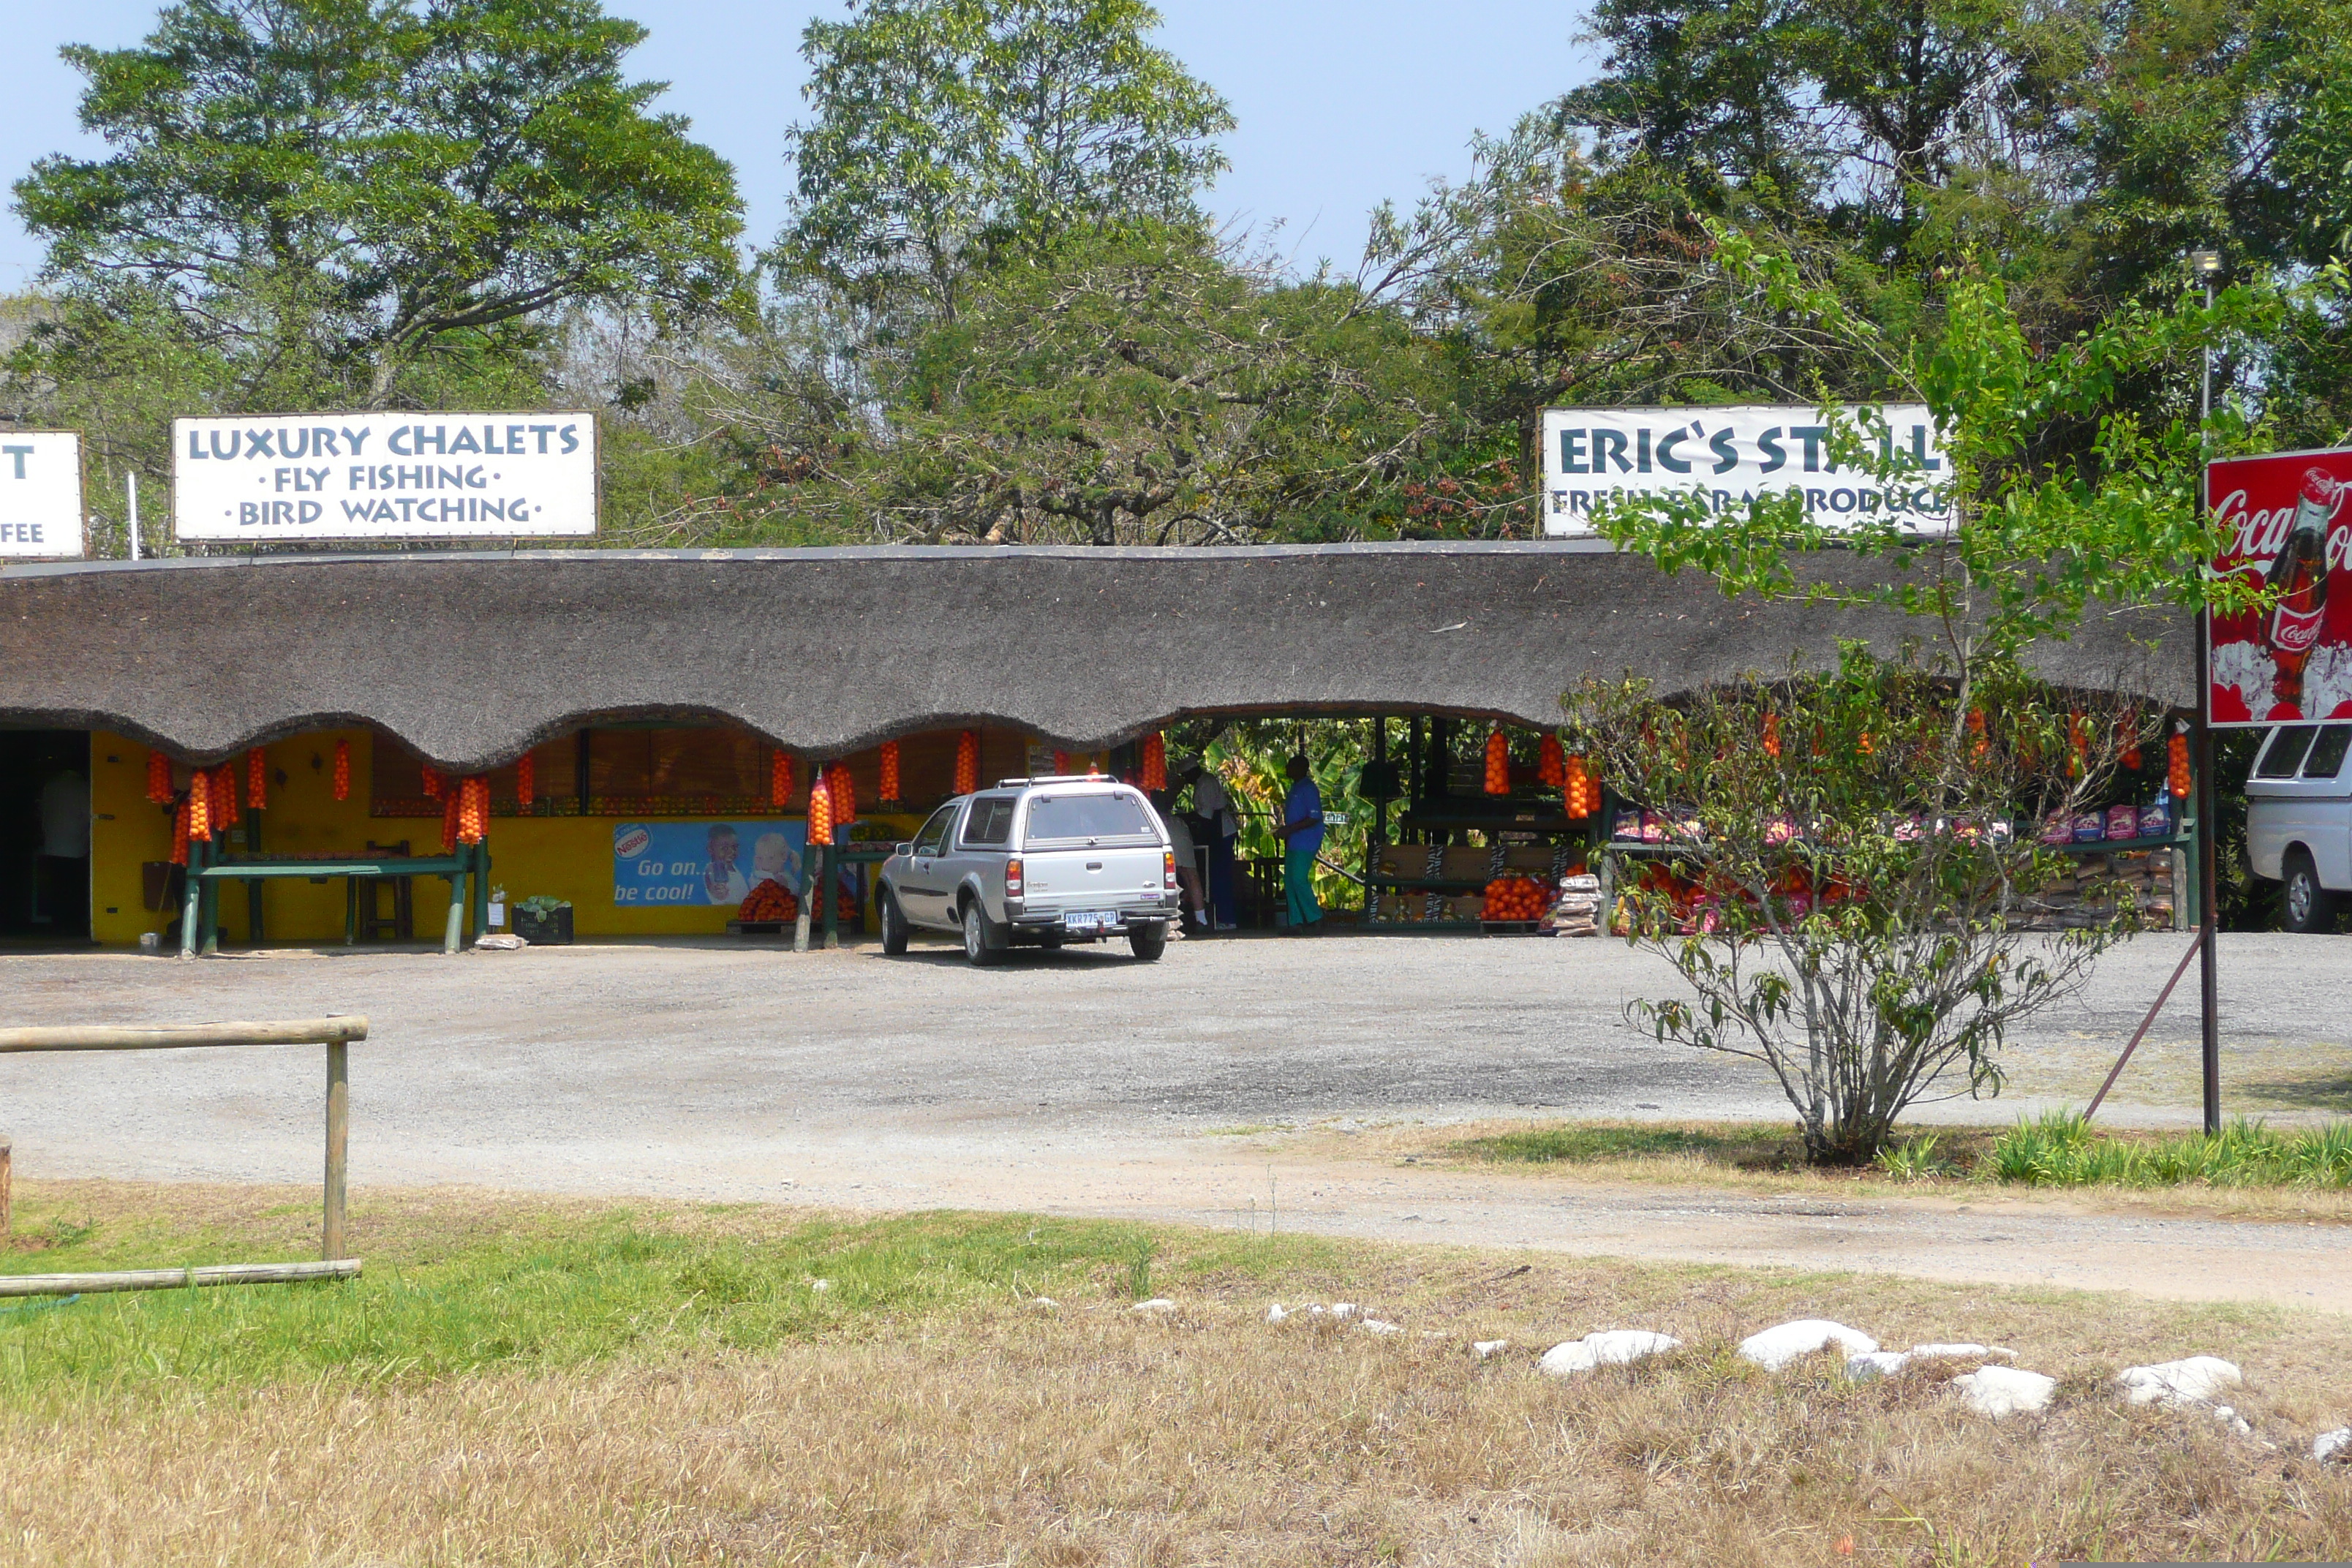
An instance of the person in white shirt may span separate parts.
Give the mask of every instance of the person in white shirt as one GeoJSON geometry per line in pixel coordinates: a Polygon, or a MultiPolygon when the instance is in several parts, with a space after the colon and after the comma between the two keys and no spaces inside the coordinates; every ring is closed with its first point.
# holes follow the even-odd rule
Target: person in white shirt
{"type": "Polygon", "coordinates": [[[1201,762],[1190,771],[1195,815],[1205,820],[1211,831],[1209,901],[1217,931],[1236,930],[1235,887],[1235,847],[1240,825],[1229,795],[1214,769],[1201,762]]]}

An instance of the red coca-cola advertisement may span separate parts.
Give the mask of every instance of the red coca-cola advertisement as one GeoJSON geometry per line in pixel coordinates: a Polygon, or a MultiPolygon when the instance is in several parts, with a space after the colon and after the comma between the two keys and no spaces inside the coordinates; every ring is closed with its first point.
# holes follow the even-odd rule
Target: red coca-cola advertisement
{"type": "Polygon", "coordinates": [[[2254,725],[2295,720],[2352,717],[2352,448],[2234,458],[2209,464],[2207,494],[2215,515],[2231,531],[2214,569],[2276,593],[2264,609],[2212,618],[2207,661],[2212,720],[2216,725],[2254,725]]]}

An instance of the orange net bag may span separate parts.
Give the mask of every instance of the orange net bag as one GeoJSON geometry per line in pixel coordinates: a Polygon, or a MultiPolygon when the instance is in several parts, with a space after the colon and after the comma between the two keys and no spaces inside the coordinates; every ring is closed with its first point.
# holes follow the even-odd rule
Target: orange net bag
{"type": "Polygon", "coordinates": [[[885,742],[880,749],[877,795],[882,802],[895,802],[900,799],[900,750],[898,742],[885,742]]]}
{"type": "Polygon", "coordinates": [[[152,804],[169,805],[173,799],[170,760],[161,751],[151,751],[149,754],[146,797],[152,804]]]}
{"type": "Polygon", "coordinates": [[[1484,789],[1486,794],[1496,795],[1508,795],[1510,787],[1509,779],[1507,741],[1498,727],[1490,731],[1486,748],[1484,789]]]}
{"type": "Polygon", "coordinates": [[[807,806],[807,844],[813,847],[834,843],[834,825],[830,786],[825,773],[821,769],[813,774],[807,806]]]}
{"type": "Polygon", "coordinates": [[[1568,777],[1564,751],[1556,734],[1546,733],[1538,743],[1538,775],[1540,783],[1550,787],[1564,787],[1568,777]]]}
{"type": "Polygon", "coordinates": [[[188,799],[184,804],[187,816],[187,831],[189,838],[194,841],[209,842],[213,836],[212,799],[213,788],[209,773],[199,768],[194,772],[188,799]]]}
{"type": "Polygon", "coordinates": [[[532,753],[527,752],[519,761],[517,766],[517,798],[519,808],[528,812],[535,802],[535,759],[532,753]]]}
{"type": "Polygon", "coordinates": [[[349,740],[345,739],[337,741],[333,759],[333,798],[338,802],[349,799],[351,785],[351,751],[349,740]]]}
{"type": "Polygon", "coordinates": [[[182,800],[177,804],[173,814],[172,845],[170,856],[171,864],[185,867],[189,861],[189,847],[191,836],[191,809],[188,800],[182,800]]]}
{"type": "Polygon", "coordinates": [[[793,794],[795,784],[793,763],[790,753],[779,748],[772,751],[769,793],[771,808],[783,808],[793,794]]]}
{"type": "Polygon", "coordinates": [[[1168,789],[1169,781],[1164,738],[1160,732],[1155,731],[1145,738],[1141,749],[1140,777],[1141,787],[1148,792],[1157,793],[1168,789]]]}
{"type": "Polygon", "coordinates": [[[851,773],[845,763],[835,763],[829,771],[832,823],[836,829],[845,828],[856,821],[855,793],[851,773]]]}
{"type": "Polygon", "coordinates": [[[247,760],[247,804],[251,809],[261,810],[266,808],[267,782],[267,761],[264,747],[249,748],[247,760]]]}

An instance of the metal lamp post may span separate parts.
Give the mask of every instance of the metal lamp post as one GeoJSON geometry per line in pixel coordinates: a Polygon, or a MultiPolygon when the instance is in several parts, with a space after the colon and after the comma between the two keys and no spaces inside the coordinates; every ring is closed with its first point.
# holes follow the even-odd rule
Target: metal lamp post
{"type": "MultiPolygon", "coordinates": [[[[2196,656],[2196,723],[2192,752],[2198,821],[2197,865],[2201,1001],[2201,1065],[2203,1126],[2208,1137],[2221,1131],[2219,1040],[2218,1025],[2216,796],[2213,780],[2210,673],[2205,668],[2205,650],[2210,645],[2210,610],[2200,609],[2196,656]]],[[[2187,256],[2190,273],[2202,286],[2206,307],[2210,312],[2223,269],[2222,255],[2216,249],[2198,249],[2187,256]]],[[[2203,349],[2200,395],[2200,449],[2209,453],[2214,355],[2210,340],[2203,349]]],[[[2200,510],[2210,516],[2210,500],[2204,473],[2200,471],[2200,510]]]]}

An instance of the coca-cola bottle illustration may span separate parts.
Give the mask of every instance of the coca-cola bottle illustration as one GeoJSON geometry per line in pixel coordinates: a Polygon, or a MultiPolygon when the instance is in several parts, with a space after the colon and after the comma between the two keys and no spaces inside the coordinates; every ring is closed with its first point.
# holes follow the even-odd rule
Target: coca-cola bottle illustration
{"type": "Polygon", "coordinates": [[[2273,693],[2281,703],[2301,710],[2305,669],[2323,624],[2327,591],[2326,544],[2329,523],[2343,503],[2345,488],[2322,468],[2313,468],[2304,476],[2291,529],[2268,574],[2268,586],[2279,595],[2266,631],[2274,666],[2273,693]]]}

